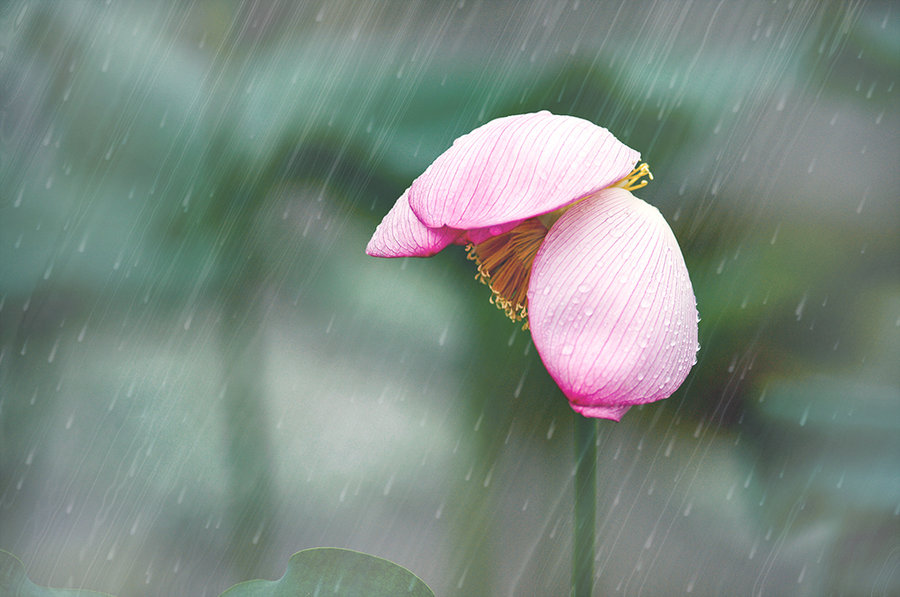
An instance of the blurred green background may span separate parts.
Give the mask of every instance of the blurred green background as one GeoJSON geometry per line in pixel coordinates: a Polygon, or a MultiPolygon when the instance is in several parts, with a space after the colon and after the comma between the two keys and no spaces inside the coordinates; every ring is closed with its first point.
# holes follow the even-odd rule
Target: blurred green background
{"type": "Polygon", "coordinates": [[[681,243],[698,298],[701,352],[689,379],[670,400],[631,411],[621,423],[600,422],[597,595],[900,595],[900,239],[899,16],[890,2],[352,2],[49,2],[13,0],[0,6],[0,548],[17,554],[35,582],[135,596],[215,595],[241,579],[280,577],[292,552],[315,546],[349,547],[393,560],[415,572],[440,595],[566,595],[571,561],[572,413],[540,363],[528,335],[492,306],[459,247],[427,260],[379,260],[363,255],[373,228],[411,181],[458,136],[495,117],[541,109],[584,117],[608,128],[650,163],[656,180],[639,194],[665,214],[681,243]]]}

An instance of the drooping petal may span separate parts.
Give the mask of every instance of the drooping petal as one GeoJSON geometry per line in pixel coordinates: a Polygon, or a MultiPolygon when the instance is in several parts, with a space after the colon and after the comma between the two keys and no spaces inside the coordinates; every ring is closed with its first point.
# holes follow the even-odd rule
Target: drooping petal
{"type": "Polygon", "coordinates": [[[403,257],[407,256],[426,257],[435,254],[453,242],[461,235],[462,231],[444,227],[429,228],[419,220],[409,207],[408,200],[409,189],[401,196],[376,229],[366,248],[366,253],[371,256],[380,257],[403,257]]]}
{"type": "Polygon", "coordinates": [[[528,295],[529,326],[537,349],[546,367],[570,401],[573,408],[586,416],[619,420],[630,406],[668,398],[680,385],[696,360],[697,342],[697,313],[695,300],[685,263],[674,235],[658,210],[621,188],[609,188],[570,207],[551,228],[534,261],[528,295]]]}
{"type": "Polygon", "coordinates": [[[510,116],[493,120],[456,140],[410,187],[410,207],[422,222],[430,227],[446,226],[459,229],[483,228],[520,220],[555,210],[623,178],[631,172],[641,155],[619,141],[608,131],[586,120],[543,112],[510,116]]]}

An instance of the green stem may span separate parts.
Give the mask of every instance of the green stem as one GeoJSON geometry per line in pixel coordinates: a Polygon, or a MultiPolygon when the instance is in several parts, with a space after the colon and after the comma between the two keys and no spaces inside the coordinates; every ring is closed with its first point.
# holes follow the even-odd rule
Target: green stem
{"type": "Polygon", "coordinates": [[[574,413],[574,452],[575,462],[574,507],[574,530],[572,592],[572,597],[591,597],[593,581],[594,543],[595,539],[597,446],[597,420],[574,413]]]}

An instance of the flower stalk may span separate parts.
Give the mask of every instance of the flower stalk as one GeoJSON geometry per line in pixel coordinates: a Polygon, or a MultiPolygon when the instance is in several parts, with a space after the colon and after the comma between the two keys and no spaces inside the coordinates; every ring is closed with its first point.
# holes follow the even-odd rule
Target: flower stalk
{"type": "Polygon", "coordinates": [[[594,578],[593,571],[596,519],[597,447],[598,432],[596,419],[585,417],[575,412],[574,417],[574,455],[575,461],[573,550],[572,597],[591,597],[594,578]]]}

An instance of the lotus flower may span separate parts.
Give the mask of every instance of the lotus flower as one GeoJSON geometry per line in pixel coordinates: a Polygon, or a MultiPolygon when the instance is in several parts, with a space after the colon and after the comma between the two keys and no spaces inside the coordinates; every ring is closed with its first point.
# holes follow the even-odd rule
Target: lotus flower
{"type": "Polygon", "coordinates": [[[658,210],[631,194],[652,178],[646,165],[637,166],[640,155],[602,128],[584,119],[541,112],[498,118],[461,137],[414,181],[378,226],[365,252],[378,257],[431,256],[451,244],[466,244],[468,257],[477,263],[477,279],[491,287],[492,299],[514,321],[525,320],[543,363],[576,411],[587,417],[617,420],[632,406],[667,398],[680,386],[696,359],[698,315],[688,272],[675,237],[658,210]]]}

